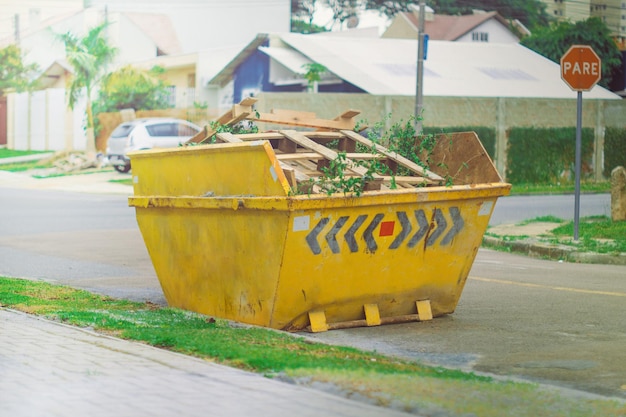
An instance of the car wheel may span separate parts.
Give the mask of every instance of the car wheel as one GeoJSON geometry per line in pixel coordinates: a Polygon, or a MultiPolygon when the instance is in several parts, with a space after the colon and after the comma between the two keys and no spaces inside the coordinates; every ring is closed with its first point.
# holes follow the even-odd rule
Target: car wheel
{"type": "Polygon", "coordinates": [[[114,165],[114,169],[119,172],[122,173],[126,173],[130,171],[130,164],[127,164],[123,165],[114,165]]]}

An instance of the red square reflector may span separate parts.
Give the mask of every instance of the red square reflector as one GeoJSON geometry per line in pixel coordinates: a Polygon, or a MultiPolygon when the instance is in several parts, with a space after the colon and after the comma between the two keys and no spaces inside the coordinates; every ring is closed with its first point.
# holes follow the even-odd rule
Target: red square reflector
{"type": "Polygon", "coordinates": [[[386,221],[388,222],[383,222],[381,223],[379,236],[383,237],[384,236],[389,236],[393,235],[395,221],[386,221]]]}

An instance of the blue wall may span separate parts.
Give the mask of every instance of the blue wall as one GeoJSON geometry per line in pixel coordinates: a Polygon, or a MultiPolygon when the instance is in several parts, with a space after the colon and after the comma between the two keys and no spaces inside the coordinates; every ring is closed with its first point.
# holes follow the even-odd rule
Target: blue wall
{"type": "MultiPolygon", "coordinates": [[[[237,67],[233,74],[234,80],[234,103],[239,103],[242,99],[251,95],[255,96],[260,92],[303,92],[303,86],[299,84],[277,86],[269,82],[269,76],[270,58],[265,54],[257,50],[250,55],[242,64],[237,67]]],[[[342,84],[320,85],[318,89],[319,93],[366,93],[363,90],[343,80],[342,84]]]]}
{"type": "Polygon", "coordinates": [[[258,92],[267,91],[268,84],[269,60],[268,56],[256,50],[240,65],[236,69],[233,74],[234,80],[234,103],[239,103],[242,99],[251,95],[256,96],[258,92]]]}

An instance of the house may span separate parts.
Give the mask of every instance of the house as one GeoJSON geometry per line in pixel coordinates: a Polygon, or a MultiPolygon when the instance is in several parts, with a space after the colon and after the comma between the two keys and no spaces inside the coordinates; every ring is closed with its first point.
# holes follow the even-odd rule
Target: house
{"type": "Polygon", "coordinates": [[[290,30],[291,14],[291,2],[287,0],[255,1],[245,0],[136,0],[89,0],[89,5],[102,9],[106,8],[109,12],[132,13],[159,13],[167,16],[170,21],[182,48],[180,52],[186,54],[216,48],[235,45],[240,46],[246,43],[258,33],[272,31],[281,32],[290,30]]]}
{"type": "Polygon", "coordinates": [[[113,67],[170,53],[178,53],[181,49],[170,21],[167,16],[156,14],[116,13],[104,13],[98,9],[90,8],[64,15],[59,15],[44,23],[36,30],[23,32],[20,38],[20,45],[27,61],[36,63],[41,68],[46,69],[56,61],[65,57],[64,43],[58,39],[58,35],[70,32],[79,36],[86,34],[90,29],[108,20],[109,24],[106,30],[106,35],[110,44],[119,50],[112,65],[113,67]]]}
{"type": "MultiPolygon", "coordinates": [[[[262,92],[300,92],[308,90],[303,65],[314,62],[322,65],[328,70],[322,75],[318,88],[319,93],[363,93],[381,96],[414,96],[416,89],[416,68],[417,40],[351,37],[328,34],[305,35],[289,33],[285,34],[260,34],[215,75],[205,74],[207,83],[198,87],[219,90],[222,97],[232,96],[232,102],[209,103],[224,109],[248,96],[255,96],[262,92]]],[[[560,66],[518,43],[499,43],[431,41],[428,47],[428,54],[424,64],[423,95],[441,97],[497,97],[572,98],[572,92],[560,78],[560,66]]],[[[597,86],[584,95],[588,98],[612,99],[620,97],[601,87],[597,86]]]]}
{"type": "Polygon", "coordinates": [[[35,81],[36,88],[40,90],[55,88],[64,89],[73,74],[73,69],[69,63],[64,59],[55,60],[55,61],[43,71],[35,81]]]}
{"type": "Polygon", "coordinates": [[[84,0],[46,0],[30,1],[0,0],[0,35],[0,40],[5,39],[9,39],[11,43],[19,43],[19,40],[23,33],[28,33],[40,29],[44,26],[44,22],[49,22],[53,17],[63,16],[77,12],[83,9],[84,0]]]}
{"type": "MultiPolygon", "coordinates": [[[[435,14],[432,8],[426,6],[424,17],[424,33],[428,35],[430,40],[436,40],[462,42],[518,43],[521,35],[526,35],[530,33],[518,20],[508,21],[495,11],[488,12],[476,11],[471,15],[460,15],[456,16],[435,14]]],[[[399,13],[394,17],[386,30],[381,37],[386,38],[409,39],[416,39],[419,25],[419,10],[418,6],[412,6],[412,11],[399,13]]]]}

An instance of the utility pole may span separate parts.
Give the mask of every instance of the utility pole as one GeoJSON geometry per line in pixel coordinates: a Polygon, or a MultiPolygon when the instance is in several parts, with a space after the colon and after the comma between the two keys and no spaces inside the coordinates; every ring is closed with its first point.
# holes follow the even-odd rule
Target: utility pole
{"type": "Polygon", "coordinates": [[[20,35],[19,18],[19,14],[15,14],[14,19],[14,36],[15,44],[19,46],[20,44],[20,35]]]}
{"type": "Polygon", "coordinates": [[[416,134],[421,134],[422,130],[422,124],[421,119],[423,107],[423,76],[424,68],[423,70],[424,60],[424,37],[425,15],[425,4],[424,0],[419,0],[419,15],[417,45],[417,67],[416,88],[415,111],[415,128],[416,134]]]}

